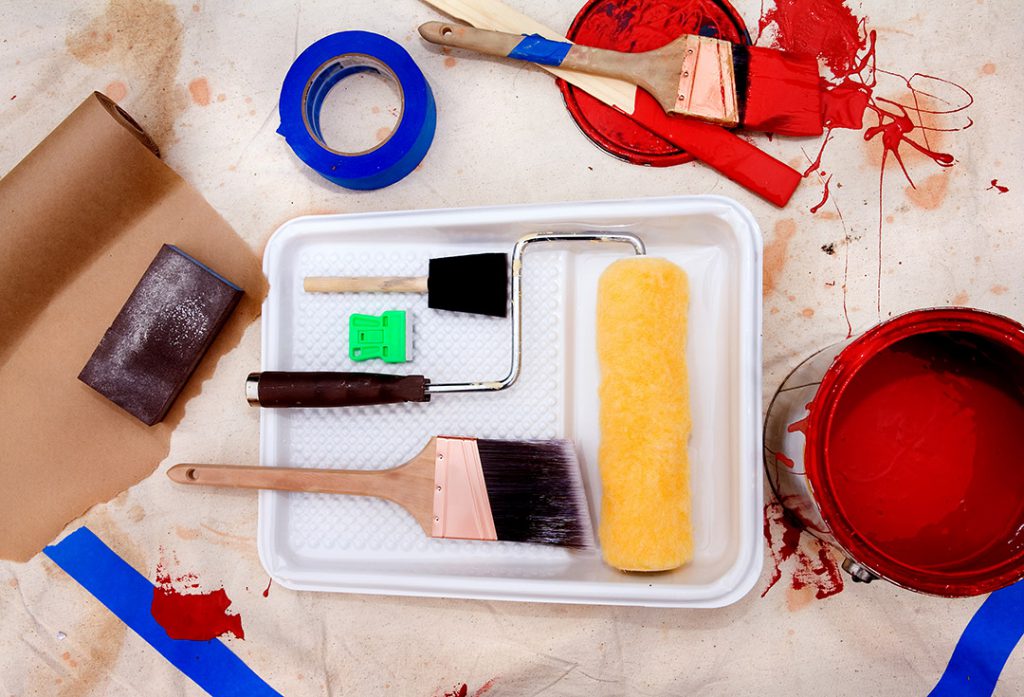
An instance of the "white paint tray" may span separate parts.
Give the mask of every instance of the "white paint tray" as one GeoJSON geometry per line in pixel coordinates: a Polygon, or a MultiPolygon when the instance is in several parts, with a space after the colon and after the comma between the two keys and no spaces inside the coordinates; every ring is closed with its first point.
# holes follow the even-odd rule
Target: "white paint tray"
{"type": "MultiPolygon", "coordinates": [[[[265,250],[264,269],[271,286],[262,315],[262,369],[419,373],[438,383],[504,378],[510,362],[510,320],[427,309],[425,295],[307,294],[301,289],[304,275],[425,275],[429,258],[489,251],[511,251],[516,239],[529,232],[607,230],[632,232],[644,239],[650,255],[666,257],[686,269],[691,287],[688,359],[693,427],[690,444],[695,560],[679,570],[654,574],[625,574],[604,565],[598,550],[583,552],[529,544],[430,539],[404,510],[384,500],[324,494],[260,492],[258,538],[260,558],[273,580],[290,589],[551,602],[716,608],[736,601],[754,586],[762,566],[761,401],[761,233],[748,210],[721,196],[668,198],[305,217],[289,221],[274,234],[265,250]],[[413,362],[398,365],[348,360],[347,319],[352,312],[376,314],[401,308],[413,314],[413,362]]],[[[411,459],[434,434],[502,439],[569,438],[576,443],[595,527],[600,515],[600,485],[596,456],[599,441],[595,317],[597,279],[607,264],[633,252],[627,245],[576,242],[528,246],[523,263],[523,368],[519,381],[506,391],[487,394],[438,394],[427,403],[334,409],[262,409],[260,461],[263,466],[387,468],[411,459]]]]}

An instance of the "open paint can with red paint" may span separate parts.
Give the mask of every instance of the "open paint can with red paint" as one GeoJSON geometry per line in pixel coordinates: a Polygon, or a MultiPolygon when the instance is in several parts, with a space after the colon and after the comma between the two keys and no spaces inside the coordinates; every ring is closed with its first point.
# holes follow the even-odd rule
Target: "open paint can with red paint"
{"type": "Polygon", "coordinates": [[[882,578],[912,590],[949,597],[984,594],[1024,578],[1024,327],[1013,320],[971,308],[917,310],[881,323],[861,335],[817,352],[790,373],[770,404],[765,425],[765,465],[770,484],[782,505],[811,533],[834,546],[847,557],[843,566],[857,582],[882,578]]]}

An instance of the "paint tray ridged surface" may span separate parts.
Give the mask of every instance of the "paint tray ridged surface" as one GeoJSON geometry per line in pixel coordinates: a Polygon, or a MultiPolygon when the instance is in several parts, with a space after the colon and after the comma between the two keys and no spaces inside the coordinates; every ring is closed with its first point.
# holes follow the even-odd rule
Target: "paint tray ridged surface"
{"type": "MultiPolygon", "coordinates": [[[[686,269],[692,290],[688,347],[693,431],[690,444],[696,558],[678,571],[654,575],[624,574],[603,564],[598,550],[581,551],[527,544],[430,539],[399,506],[374,498],[260,491],[258,543],[262,562],[275,581],[292,589],[557,602],[716,608],[736,601],[754,585],[761,569],[760,407],[761,234],[748,212],[726,198],[675,197],[637,200],[306,217],[287,222],[268,242],[263,265],[271,286],[263,311],[262,370],[331,370],[423,374],[436,383],[502,379],[510,367],[510,320],[431,310],[424,295],[303,293],[303,276],[425,275],[429,258],[511,250],[517,238],[531,232],[604,230],[635,233],[646,242],[649,254],[668,258],[686,269]],[[413,361],[405,364],[355,363],[348,359],[347,324],[350,313],[380,314],[390,309],[404,310],[413,317],[413,361]]],[[[433,395],[431,402],[341,409],[261,409],[261,464],[265,466],[376,468],[394,467],[415,455],[433,434],[502,439],[569,439],[575,442],[594,523],[599,521],[597,358],[595,344],[596,281],[606,266],[632,252],[628,245],[562,243],[530,245],[523,262],[523,367],[514,386],[498,393],[433,395]]]]}

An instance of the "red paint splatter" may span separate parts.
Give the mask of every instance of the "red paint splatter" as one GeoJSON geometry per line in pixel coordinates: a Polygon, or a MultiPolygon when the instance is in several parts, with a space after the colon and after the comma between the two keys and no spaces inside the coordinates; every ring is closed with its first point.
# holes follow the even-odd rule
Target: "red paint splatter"
{"type": "MultiPolygon", "coordinates": [[[[874,114],[875,122],[864,129],[864,139],[870,141],[877,137],[882,146],[879,185],[876,311],[881,318],[884,204],[883,199],[885,167],[891,155],[912,187],[916,188],[904,162],[902,148],[911,148],[944,168],[956,162],[951,154],[937,151],[929,145],[929,133],[960,131],[970,127],[972,120],[942,128],[936,124],[964,111],[973,103],[973,97],[964,87],[945,79],[917,72],[908,77],[878,68],[876,64],[876,32],[867,28],[867,19],[858,17],[840,0],[775,0],[775,7],[763,11],[759,23],[759,41],[768,27],[775,27],[771,45],[787,50],[810,53],[820,58],[833,74],[826,82],[823,97],[823,120],[828,130],[815,162],[803,173],[805,177],[820,168],[823,152],[835,129],[862,130],[866,113],[874,114]],[[910,93],[909,103],[904,103],[878,96],[877,75],[897,78],[910,93]],[[940,106],[929,108],[922,106],[922,98],[940,106]]],[[[828,198],[827,183],[822,202],[828,198]]],[[[846,298],[844,289],[844,315],[846,298]]]]}
{"type": "Polygon", "coordinates": [[[777,461],[782,464],[786,467],[791,469],[795,467],[795,462],[790,458],[781,452],[775,452],[774,455],[777,461]]]}
{"type": "Polygon", "coordinates": [[[819,203],[812,207],[809,211],[813,214],[817,212],[828,201],[830,192],[829,191],[829,182],[831,181],[832,175],[830,174],[825,181],[823,195],[819,203]]]}
{"type": "Polygon", "coordinates": [[[997,179],[992,179],[990,186],[985,190],[991,190],[995,189],[1001,194],[1009,192],[1009,188],[1005,186],[999,185],[997,179]]]}
{"type": "Polygon", "coordinates": [[[451,692],[445,692],[444,697],[465,697],[468,693],[468,687],[466,683],[464,683],[460,686],[454,687],[451,692]]]}
{"type": "Polygon", "coordinates": [[[805,535],[801,527],[778,501],[770,501],[764,508],[764,535],[773,559],[774,571],[760,597],[764,597],[782,578],[784,565],[793,560],[790,587],[796,591],[807,587],[814,588],[816,599],[824,599],[837,594],[845,588],[839,565],[832,555],[828,545],[812,535],[805,535]]]}
{"type": "Polygon", "coordinates": [[[176,589],[175,584],[185,591],[193,591],[199,588],[198,577],[192,573],[184,573],[173,580],[162,560],[156,569],[156,582],[151,609],[152,616],[165,630],[170,638],[200,641],[207,641],[228,633],[240,639],[245,639],[240,616],[225,614],[231,602],[223,588],[210,592],[182,592],[176,589]]]}
{"type": "Polygon", "coordinates": [[[269,593],[271,586],[273,582],[272,578],[268,580],[268,584],[266,588],[264,590],[262,594],[264,598],[265,598],[269,597],[269,593]]]}

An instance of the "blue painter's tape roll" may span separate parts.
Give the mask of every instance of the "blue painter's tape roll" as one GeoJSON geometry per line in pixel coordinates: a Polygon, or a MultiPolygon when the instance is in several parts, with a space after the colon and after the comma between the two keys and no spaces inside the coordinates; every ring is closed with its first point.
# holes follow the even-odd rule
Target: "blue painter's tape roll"
{"type": "Polygon", "coordinates": [[[436,108],[432,92],[422,72],[405,49],[387,37],[364,31],[346,31],[324,37],[304,50],[290,68],[283,83],[279,105],[281,124],[278,130],[299,158],[323,177],[346,188],[365,190],[381,188],[393,184],[407,175],[422,161],[432,142],[436,125],[436,108]],[[320,110],[325,96],[342,79],[362,72],[375,72],[394,82],[399,87],[402,103],[398,123],[388,138],[370,149],[358,152],[345,152],[333,149],[324,141],[320,127],[320,110]]]}

